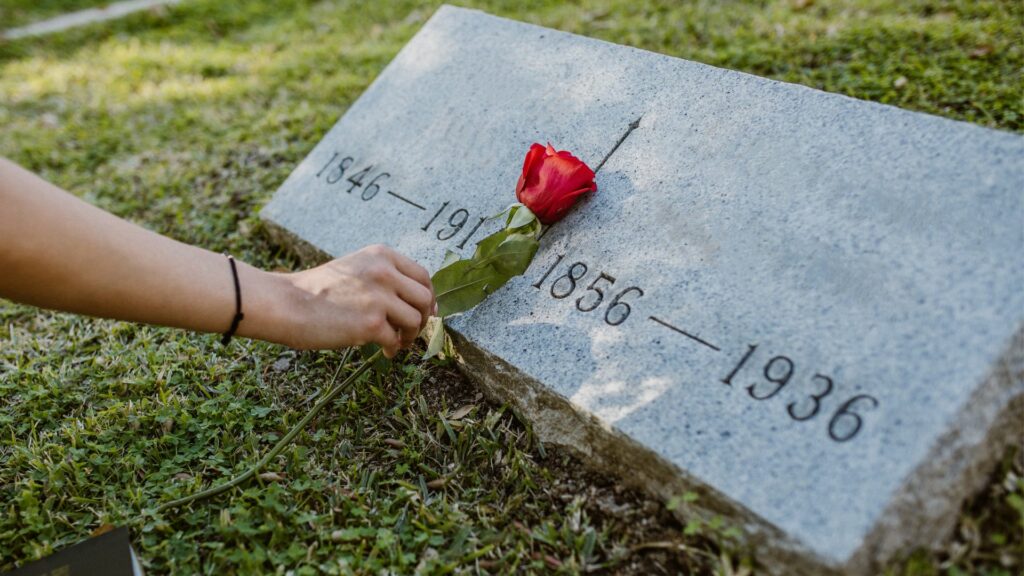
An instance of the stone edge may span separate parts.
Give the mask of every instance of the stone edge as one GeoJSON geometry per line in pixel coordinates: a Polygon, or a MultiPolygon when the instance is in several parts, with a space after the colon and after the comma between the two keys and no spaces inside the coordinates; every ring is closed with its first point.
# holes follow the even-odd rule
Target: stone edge
{"type": "Polygon", "coordinates": [[[260,229],[270,240],[272,244],[282,247],[298,258],[303,264],[310,266],[325,263],[333,258],[327,253],[301,238],[270,218],[262,211],[260,217],[261,224],[260,229]]]}
{"type": "Polygon", "coordinates": [[[855,552],[847,563],[849,571],[855,573],[880,573],[886,561],[894,559],[916,547],[940,548],[953,532],[963,504],[971,496],[983,489],[996,465],[1010,447],[1017,444],[1024,450],[1024,341],[1024,323],[1013,336],[990,373],[961,408],[945,432],[934,441],[924,461],[913,470],[895,492],[860,549],[855,552]]]}

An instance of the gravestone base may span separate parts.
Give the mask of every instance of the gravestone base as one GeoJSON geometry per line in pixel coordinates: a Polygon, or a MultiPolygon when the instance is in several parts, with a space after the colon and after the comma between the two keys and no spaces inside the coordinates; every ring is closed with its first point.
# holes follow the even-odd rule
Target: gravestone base
{"type": "Polygon", "coordinates": [[[1024,416],[1024,396],[1004,398],[1007,383],[1024,379],[1024,330],[1018,332],[987,384],[980,387],[948,436],[939,439],[927,460],[895,495],[874,532],[866,537],[864,546],[844,565],[835,565],[796,544],[781,531],[761,521],[755,514],[711,489],[625,435],[618,432],[496,356],[478,347],[455,330],[449,330],[458,351],[458,364],[465,375],[478,384],[488,399],[496,403],[510,405],[521,419],[529,423],[541,442],[566,448],[575,453],[592,470],[610,474],[624,484],[643,491],[666,502],[689,491],[699,495],[694,503],[683,503],[673,512],[682,521],[727,517],[727,525],[741,528],[744,545],[755,553],[760,572],[775,575],[813,576],[827,574],[873,575],[881,573],[886,565],[919,548],[940,550],[949,542],[966,495],[974,494],[983,489],[998,462],[1012,445],[1024,450],[1021,423],[1024,416]],[[1003,410],[993,413],[992,406],[1002,406],[1003,410]]]}

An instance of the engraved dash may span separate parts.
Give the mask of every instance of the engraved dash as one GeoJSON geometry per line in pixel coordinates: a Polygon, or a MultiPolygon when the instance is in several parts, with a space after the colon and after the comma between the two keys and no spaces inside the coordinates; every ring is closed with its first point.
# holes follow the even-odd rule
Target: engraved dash
{"type": "Polygon", "coordinates": [[[699,337],[689,333],[669,323],[654,316],[649,316],[649,319],[669,329],[678,333],[699,343],[716,351],[721,351],[720,348],[699,337]]]}
{"type": "Polygon", "coordinates": [[[642,119],[642,116],[636,118],[633,122],[629,124],[628,128],[594,170],[595,174],[600,171],[609,158],[615,153],[632,132],[638,128],[642,119]]]}
{"type": "Polygon", "coordinates": [[[426,211],[425,207],[392,191],[388,189],[387,194],[388,194],[400,200],[417,208],[421,210],[426,211]]]}
{"type": "MultiPolygon", "coordinates": [[[[619,148],[625,141],[629,137],[632,132],[638,128],[642,119],[642,115],[637,117],[634,121],[629,124],[625,131],[620,137],[608,153],[604,157],[593,171],[595,175],[598,173],[608,160],[619,148]]],[[[543,238],[554,226],[553,224],[544,227],[538,239],[539,240],[543,238]]]]}

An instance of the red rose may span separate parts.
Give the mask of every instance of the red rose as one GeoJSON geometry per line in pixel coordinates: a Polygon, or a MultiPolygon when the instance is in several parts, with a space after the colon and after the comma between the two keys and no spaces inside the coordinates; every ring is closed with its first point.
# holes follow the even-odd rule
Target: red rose
{"type": "Polygon", "coordinates": [[[593,171],[583,162],[567,151],[556,151],[549,143],[546,147],[534,142],[526,156],[521,176],[516,187],[516,198],[534,213],[543,224],[552,224],[562,219],[582,194],[597,191],[593,171]]]}

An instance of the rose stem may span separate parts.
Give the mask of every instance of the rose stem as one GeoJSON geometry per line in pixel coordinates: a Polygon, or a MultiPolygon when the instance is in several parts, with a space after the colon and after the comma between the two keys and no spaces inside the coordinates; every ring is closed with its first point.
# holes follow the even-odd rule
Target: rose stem
{"type": "MultiPolygon", "coordinates": [[[[258,462],[243,473],[218,486],[209,488],[203,491],[168,502],[159,506],[155,511],[158,513],[190,503],[217,495],[243,483],[251,478],[281,452],[302,430],[318,412],[374,364],[378,357],[382,354],[382,350],[377,350],[340,384],[330,389],[298,423],[294,425],[284,437],[262,458],[258,462]]],[[[342,362],[331,381],[332,386],[349,356],[347,352],[342,362]]]]}

